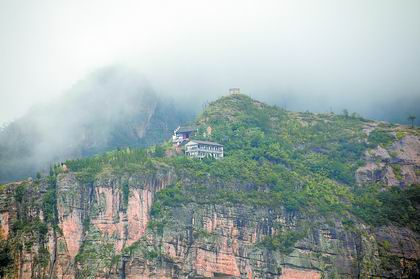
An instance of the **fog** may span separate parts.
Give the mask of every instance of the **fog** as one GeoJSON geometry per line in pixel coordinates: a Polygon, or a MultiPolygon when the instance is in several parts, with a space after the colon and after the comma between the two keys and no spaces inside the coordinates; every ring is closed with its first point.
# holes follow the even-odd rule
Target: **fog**
{"type": "Polygon", "coordinates": [[[189,110],[183,111],[175,107],[170,97],[159,97],[146,79],[141,77],[136,71],[116,66],[103,68],[89,75],[66,91],[62,97],[51,100],[48,104],[36,106],[23,116],[0,131],[0,183],[32,176],[37,172],[48,173],[49,167],[65,160],[90,156],[119,148],[134,147],[144,147],[164,142],[169,139],[174,128],[193,119],[193,115],[189,110]]]}
{"type": "Polygon", "coordinates": [[[229,87],[240,87],[242,92],[255,98],[293,110],[321,112],[332,110],[339,113],[344,108],[370,118],[404,123],[408,114],[419,114],[420,100],[420,0],[317,0],[300,0],[252,1],[239,0],[185,1],[56,1],[0,0],[0,123],[8,123],[22,116],[34,105],[48,104],[65,97],[72,87],[98,69],[112,65],[131,69],[159,95],[172,97],[179,104],[191,104],[192,110],[200,110],[202,103],[227,93],[229,87]]]}

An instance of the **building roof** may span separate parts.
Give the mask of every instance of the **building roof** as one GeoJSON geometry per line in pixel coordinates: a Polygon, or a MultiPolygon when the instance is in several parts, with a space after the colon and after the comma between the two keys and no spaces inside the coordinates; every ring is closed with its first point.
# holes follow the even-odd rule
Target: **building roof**
{"type": "Polygon", "coordinates": [[[175,130],[177,134],[178,133],[192,132],[197,130],[197,128],[189,126],[183,126],[179,127],[175,130]]]}
{"type": "Polygon", "coordinates": [[[223,147],[224,146],[220,144],[215,142],[205,141],[196,140],[192,140],[188,143],[186,144],[188,145],[192,143],[202,144],[206,145],[210,145],[223,147]]]}

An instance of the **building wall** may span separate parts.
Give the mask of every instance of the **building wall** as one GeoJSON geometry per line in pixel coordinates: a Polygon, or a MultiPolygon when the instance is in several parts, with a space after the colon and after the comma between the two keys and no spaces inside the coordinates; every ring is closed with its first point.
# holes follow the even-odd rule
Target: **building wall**
{"type": "Polygon", "coordinates": [[[190,145],[186,146],[186,150],[185,152],[187,156],[195,157],[200,158],[209,157],[213,157],[217,159],[223,157],[223,147],[210,145],[196,144],[194,145],[190,145]]]}

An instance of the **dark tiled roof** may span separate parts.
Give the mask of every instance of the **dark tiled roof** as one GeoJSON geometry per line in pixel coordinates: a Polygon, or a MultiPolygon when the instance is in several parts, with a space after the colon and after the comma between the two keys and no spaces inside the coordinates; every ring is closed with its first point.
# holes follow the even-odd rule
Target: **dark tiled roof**
{"type": "Polygon", "coordinates": [[[220,144],[215,142],[206,141],[194,140],[189,141],[191,142],[195,142],[199,144],[211,145],[215,146],[219,146],[223,147],[224,146],[220,144]]]}
{"type": "Polygon", "coordinates": [[[184,126],[186,127],[180,127],[178,131],[177,131],[178,133],[193,132],[197,130],[197,128],[188,126],[184,126]]]}

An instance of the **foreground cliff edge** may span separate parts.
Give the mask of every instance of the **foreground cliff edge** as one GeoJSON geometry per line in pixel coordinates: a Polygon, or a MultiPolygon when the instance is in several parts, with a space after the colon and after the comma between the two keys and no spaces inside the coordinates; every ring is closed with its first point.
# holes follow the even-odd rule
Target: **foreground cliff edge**
{"type": "Polygon", "coordinates": [[[343,115],[325,114],[293,113],[255,101],[244,95],[235,94],[220,99],[210,104],[196,121],[199,131],[197,138],[220,142],[226,148],[223,160],[195,160],[179,154],[168,144],[148,149],[114,151],[87,159],[68,161],[65,165],[52,168],[48,176],[0,186],[0,277],[5,278],[310,278],[418,278],[420,274],[419,220],[420,190],[420,130],[343,115]],[[205,132],[210,125],[211,134],[205,132]]]}

